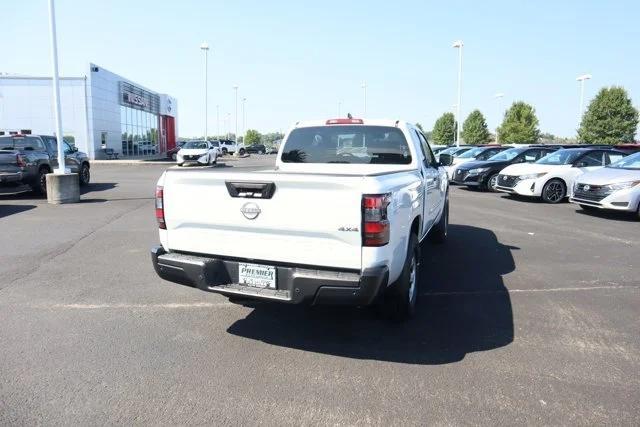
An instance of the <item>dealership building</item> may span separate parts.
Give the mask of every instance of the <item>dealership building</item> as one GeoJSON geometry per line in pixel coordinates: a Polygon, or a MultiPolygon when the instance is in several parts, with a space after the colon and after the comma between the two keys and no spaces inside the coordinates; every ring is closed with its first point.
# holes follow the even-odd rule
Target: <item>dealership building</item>
{"type": "MultiPolygon", "coordinates": [[[[157,156],[176,146],[177,129],[177,100],[166,94],[156,92],[94,64],[89,64],[88,75],[81,77],[61,77],[60,82],[60,97],[63,135],[81,151],[86,152],[91,159],[101,159],[113,152],[124,158],[157,156]]],[[[19,133],[55,135],[52,81],[51,77],[42,77],[0,74],[0,135],[19,133]]]]}

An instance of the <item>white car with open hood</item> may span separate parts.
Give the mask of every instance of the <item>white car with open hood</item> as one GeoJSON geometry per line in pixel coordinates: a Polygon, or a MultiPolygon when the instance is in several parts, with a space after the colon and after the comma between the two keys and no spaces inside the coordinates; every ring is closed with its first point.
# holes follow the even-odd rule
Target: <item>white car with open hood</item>
{"type": "Polygon", "coordinates": [[[178,166],[188,165],[189,164],[210,165],[214,165],[217,163],[217,159],[220,154],[218,143],[217,141],[203,141],[189,141],[184,144],[178,152],[176,156],[176,162],[178,166]]]}
{"type": "Polygon", "coordinates": [[[534,163],[523,163],[510,165],[503,169],[498,176],[497,183],[495,189],[499,191],[523,196],[540,198],[547,203],[559,203],[569,196],[576,178],[585,173],[593,171],[624,157],[626,153],[604,147],[597,146],[593,148],[585,147],[578,148],[562,149],[549,154],[534,163]]]}
{"type": "Polygon", "coordinates": [[[603,209],[634,212],[640,220],[640,152],[624,158],[601,169],[580,176],[576,181],[570,201],[579,205],[585,209],[603,209]]]}
{"type": "Polygon", "coordinates": [[[288,303],[368,305],[381,301],[391,317],[402,319],[410,318],[415,309],[420,273],[420,242],[428,236],[439,243],[445,240],[448,227],[448,180],[443,166],[451,163],[451,156],[445,155],[437,163],[424,135],[414,125],[401,121],[346,118],[300,123],[288,131],[279,150],[274,169],[249,172],[175,169],[167,170],[158,180],[156,194],[156,216],[159,226],[160,245],[152,249],[153,264],[159,276],[167,280],[226,295],[232,300],[255,299],[288,303]]]}

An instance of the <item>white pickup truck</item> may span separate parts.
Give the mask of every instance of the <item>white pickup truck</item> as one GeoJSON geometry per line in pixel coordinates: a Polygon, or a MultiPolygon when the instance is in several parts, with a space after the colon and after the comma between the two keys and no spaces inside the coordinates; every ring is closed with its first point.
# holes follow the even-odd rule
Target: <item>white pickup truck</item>
{"type": "Polygon", "coordinates": [[[425,136],[416,127],[403,121],[347,119],[298,123],[288,132],[279,149],[275,169],[247,172],[168,169],[158,180],[156,192],[156,215],[161,245],[151,249],[152,261],[157,274],[164,279],[229,296],[230,300],[257,299],[290,303],[368,305],[381,302],[393,318],[406,320],[414,314],[419,281],[420,243],[428,236],[437,243],[445,241],[448,225],[448,180],[443,166],[451,164],[452,157],[444,154],[437,163],[425,136]]]}

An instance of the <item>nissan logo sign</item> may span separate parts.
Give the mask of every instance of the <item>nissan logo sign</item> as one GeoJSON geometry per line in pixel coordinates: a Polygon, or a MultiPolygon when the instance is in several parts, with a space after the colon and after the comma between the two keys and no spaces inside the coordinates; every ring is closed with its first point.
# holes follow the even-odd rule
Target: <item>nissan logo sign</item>
{"type": "Polygon", "coordinates": [[[123,93],[124,97],[124,101],[128,103],[146,108],[150,107],[149,106],[149,103],[147,99],[141,95],[134,94],[129,92],[125,92],[123,93]]]}
{"type": "Polygon", "coordinates": [[[261,210],[257,204],[253,202],[248,202],[243,205],[240,210],[241,212],[247,219],[252,220],[258,217],[261,212],[261,210]]]}

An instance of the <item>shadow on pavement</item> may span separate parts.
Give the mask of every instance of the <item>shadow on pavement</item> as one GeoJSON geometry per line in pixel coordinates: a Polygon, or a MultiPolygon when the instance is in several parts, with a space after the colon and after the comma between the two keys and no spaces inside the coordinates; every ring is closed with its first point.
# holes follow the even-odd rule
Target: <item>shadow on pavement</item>
{"type": "Polygon", "coordinates": [[[511,251],[519,248],[501,245],[492,231],[470,226],[450,225],[449,241],[443,246],[424,245],[423,254],[423,265],[418,314],[413,320],[405,324],[393,324],[380,318],[370,309],[315,308],[264,304],[256,304],[255,309],[245,318],[236,322],[227,329],[229,333],[279,346],[350,358],[379,360],[413,364],[444,364],[462,360],[468,353],[494,349],[510,344],[513,340],[513,318],[510,297],[503,283],[502,276],[514,270],[515,266],[511,251]]]}
{"type": "Polygon", "coordinates": [[[624,222],[635,222],[640,221],[640,217],[637,213],[631,212],[622,212],[610,210],[599,209],[597,208],[589,210],[585,210],[581,208],[575,209],[578,214],[592,217],[601,218],[604,220],[608,220],[624,222]]]}
{"type": "Polygon", "coordinates": [[[11,215],[23,212],[36,208],[36,205],[0,205],[0,218],[7,217],[11,215]]]}
{"type": "Polygon", "coordinates": [[[116,183],[89,183],[88,185],[80,187],[80,194],[83,195],[88,193],[104,191],[112,189],[119,185],[116,183]]]}

